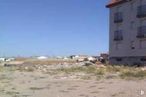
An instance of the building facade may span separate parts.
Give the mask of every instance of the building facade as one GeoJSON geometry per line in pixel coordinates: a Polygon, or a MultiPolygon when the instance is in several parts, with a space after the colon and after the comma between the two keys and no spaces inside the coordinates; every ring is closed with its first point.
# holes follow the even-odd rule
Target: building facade
{"type": "Polygon", "coordinates": [[[110,9],[110,22],[109,47],[109,60],[111,64],[128,64],[133,65],[142,64],[146,64],[146,0],[111,0],[111,1],[106,7],[110,9]]]}

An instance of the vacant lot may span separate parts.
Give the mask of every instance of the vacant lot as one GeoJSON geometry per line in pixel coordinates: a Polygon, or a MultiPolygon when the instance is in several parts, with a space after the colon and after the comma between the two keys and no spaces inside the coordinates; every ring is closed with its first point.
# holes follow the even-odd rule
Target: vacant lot
{"type": "Polygon", "coordinates": [[[95,66],[73,66],[68,68],[61,67],[53,69],[52,66],[42,65],[24,65],[22,66],[18,66],[0,67],[0,97],[146,97],[146,94],[142,93],[145,91],[146,93],[146,71],[141,68],[128,67],[118,66],[103,66],[99,67],[95,66]]]}

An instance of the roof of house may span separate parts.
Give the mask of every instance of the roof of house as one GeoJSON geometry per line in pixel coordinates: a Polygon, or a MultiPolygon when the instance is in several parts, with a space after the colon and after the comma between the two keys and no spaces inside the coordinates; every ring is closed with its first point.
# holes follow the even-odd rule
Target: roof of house
{"type": "Polygon", "coordinates": [[[128,1],[129,0],[110,0],[110,2],[105,6],[108,8],[110,8],[118,5],[124,3],[128,1]]]}

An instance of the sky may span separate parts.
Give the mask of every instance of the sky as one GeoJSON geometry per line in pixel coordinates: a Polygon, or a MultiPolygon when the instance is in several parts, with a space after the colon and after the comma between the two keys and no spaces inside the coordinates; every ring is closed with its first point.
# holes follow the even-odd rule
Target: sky
{"type": "Polygon", "coordinates": [[[104,52],[108,52],[109,26],[109,10],[105,6],[109,0],[0,0],[0,56],[35,56],[42,55],[55,56],[60,55],[62,56],[78,54],[98,55],[104,52]]]}

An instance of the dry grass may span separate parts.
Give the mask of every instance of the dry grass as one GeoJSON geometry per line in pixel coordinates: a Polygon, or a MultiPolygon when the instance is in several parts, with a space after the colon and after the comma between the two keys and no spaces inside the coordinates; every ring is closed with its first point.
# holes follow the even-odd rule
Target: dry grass
{"type": "Polygon", "coordinates": [[[35,71],[35,68],[30,66],[26,66],[28,67],[16,67],[16,71],[17,70],[21,72],[31,72],[35,71]]]}
{"type": "Polygon", "coordinates": [[[77,67],[65,68],[57,69],[58,72],[63,72],[68,74],[71,73],[75,73],[82,72],[88,74],[102,75],[104,74],[104,69],[100,68],[101,69],[96,68],[96,66],[91,66],[87,67],[77,67]]]}
{"type": "Polygon", "coordinates": [[[55,59],[57,60],[53,59],[55,60],[51,59],[53,60],[50,59],[46,60],[40,60],[32,59],[28,59],[30,60],[26,60],[25,59],[24,64],[29,64],[34,65],[38,64],[42,65],[46,65],[59,64],[65,64],[63,63],[73,64],[77,62],[74,60],[61,60],[55,59]]]}
{"type": "Polygon", "coordinates": [[[97,68],[96,66],[90,66],[88,67],[77,67],[67,68],[57,69],[58,73],[62,72],[67,74],[74,73],[82,72],[87,74],[91,74],[98,77],[99,78],[109,78],[107,79],[111,78],[115,78],[115,77],[119,78],[119,77],[123,79],[132,78],[139,78],[137,79],[142,78],[146,78],[146,71],[142,71],[141,68],[122,66],[109,66],[97,68]]]}
{"type": "MultiPolygon", "coordinates": [[[[80,73],[82,72],[83,73],[92,75],[97,77],[98,78],[105,78],[109,79],[117,77],[119,78],[119,77],[123,79],[132,78],[146,78],[146,71],[144,71],[140,68],[135,67],[121,66],[113,66],[109,65],[109,66],[100,67],[92,66],[87,66],[73,67],[65,68],[65,67],[63,68],[51,70],[47,69],[48,74],[56,75],[57,74],[63,73],[65,74],[80,73]]],[[[14,67],[6,67],[0,66],[0,72],[14,71],[17,70],[21,71],[32,72],[38,69],[33,65],[28,66],[30,65],[26,66],[28,67],[23,66],[21,67],[22,66],[14,67]]],[[[32,64],[39,64],[40,61],[31,61],[29,62],[35,62],[32,64]]],[[[44,62],[42,61],[41,63],[44,64],[47,63],[50,64],[50,62],[54,62],[52,61],[44,61],[46,63],[42,63],[44,62]]],[[[59,60],[58,62],[60,62],[59,60]]]]}
{"type": "Polygon", "coordinates": [[[146,78],[146,71],[136,70],[131,70],[133,71],[128,70],[126,71],[121,72],[120,77],[125,79],[130,78],[141,78],[139,79],[143,78],[146,78]]]}

